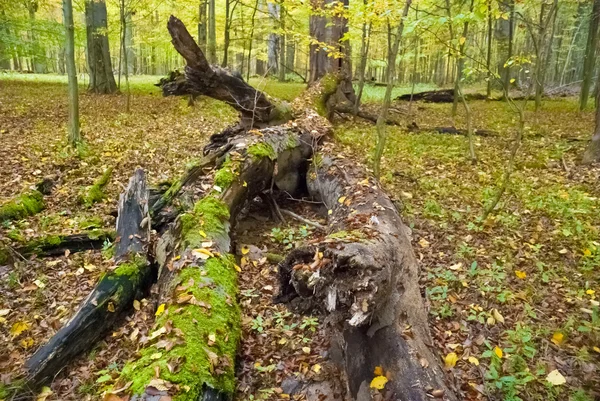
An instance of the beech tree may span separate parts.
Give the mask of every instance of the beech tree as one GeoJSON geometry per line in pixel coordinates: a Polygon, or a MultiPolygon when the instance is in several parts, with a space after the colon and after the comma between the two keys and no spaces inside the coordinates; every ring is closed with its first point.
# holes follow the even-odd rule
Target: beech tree
{"type": "Polygon", "coordinates": [[[107,32],[108,26],[108,21],[106,5],[104,0],[86,0],[85,5],[87,40],[87,56],[90,79],[88,89],[90,92],[107,94],[117,92],[117,87],[113,73],[107,32]]]}

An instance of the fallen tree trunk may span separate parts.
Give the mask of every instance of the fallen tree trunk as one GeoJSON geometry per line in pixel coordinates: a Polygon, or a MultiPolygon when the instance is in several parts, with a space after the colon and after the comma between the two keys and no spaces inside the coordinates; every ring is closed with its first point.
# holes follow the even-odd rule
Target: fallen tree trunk
{"type": "MultiPolygon", "coordinates": [[[[423,101],[433,103],[452,103],[454,100],[454,89],[443,89],[439,90],[427,91],[417,93],[401,95],[395,98],[395,100],[406,101],[423,101]]],[[[488,98],[485,95],[476,93],[472,94],[465,94],[465,100],[484,100],[488,98]]]]}
{"type": "Polygon", "coordinates": [[[149,238],[148,196],[144,171],[138,168],[124,193],[119,198],[119,214],[116,226],[117,233],[115,255],[116,268],[102,277],[94,290],[83,302],[75,314],[45,345],[38,349],[26,363],[27,374],[24,390],[34,390],[52,379],[70,361],[84,351],[88,350],[114,326],[132,307],[133,300],[142,294],[142,289],[146,288],[151,280],[151,269],[144,250],[149,238]]]}
{"type": "Polygon", "coordinates": [[[308,299],[338,319],[332,335],[341,350],[351,398],[359,400],[370,399],[369,384],[374,377],[375,368],[380,365],[390,381],[385,387],[384,399],[423,401],[442,396],[449,400],[457,400],[446,384],[445,375],[433,350],[428,325],[427,314],[419,288],[419,270],[408,236],[409,229],[404,225],[393,203],[376,182],[361,169],[346,159],[333,157],[333,144],[325,144],[325,153],[314,158],[320,160],[308,174],[308,190],[315,199],[322,201],[329,210],[329,235],[321,242],[312,246],[292,251],[280,266],[281,292],[278,299],[288,301],[299,295],[305,304],[308,299]]]}
{"type": "Polygon", "coordinates": [[[201,400],[231,399],[235,388],[235,358],[241,334],[239,307],[237,303],[237,276],[234,259],[230,252],[230,230],[245,203],[273,184],[292,192],[303,182],[295,174],[304,169],[312,151],[312,144],[319,139],[313,130],[308,130],[301,124],[266,128],[254,134],[248,133],[231,139],[228,146],[231,150],[220,168],[214,172],[212,190],[196,203],[192,211],[180,216],[169,231],[162,237],[157,246],[157,257],[166,267],[161,270],[158,282],[160,308],[153,332],[140,351],[137,360],[127,363],[122,372],[121,384],[131,383],[132,400],[143,400],[153,396],[173,397],[185,393],[186,399],[201,400]]]}
{"type": "MultiPolygon", "coordinates": [[[[414,133],[435,133],[453,135],[468,135],[468,131],[464,129],[460,129],[453,127],[427,127],[423,128],[419,126],[414,122],[406,126],[408,131],[414,133]]],[[[498,133],[494,131],[481,129],[474,129],[473,132],[474,135],[485,137],[493,137],[498,136],[498,133]]]]}
{"type": "Polygon", "coordinates": [[[13,255],[19,256],[23,258],[33,255],[42,256],[55,256],[62,255],[67,251],[73,253],[102,248],[106,241],[114,241],[115,235],[114,231],[96,229],[83,233],[66,235],[60,234],[50,235],[34,239],[17,245],[12,247],[0,245],[0,263],[6,262],[10,259],[14,259],[13,255]]]}

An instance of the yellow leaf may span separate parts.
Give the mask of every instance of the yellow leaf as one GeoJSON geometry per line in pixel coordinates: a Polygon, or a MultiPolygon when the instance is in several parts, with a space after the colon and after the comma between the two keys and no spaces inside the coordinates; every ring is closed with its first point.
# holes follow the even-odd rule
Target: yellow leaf
{"type": "Polygon", "coordinates": [[[593,349],[595,352],[600,353],[600,347],[594,346],[593,349]]]}
{"type": "Polygon", "coordinates": [[[563,333],[556,331],[558,332],[554,332],[554,333],[551,340],[554,344],[559,345],[564,341],[564,337],[563,333]]]}
{"type": "Polygon", "coordinates": [[[49,387],[45,386],[41,389],[41,391],[37,396],[37,401],[45,401],[49,396],[53,394],[52,390],[49,387]]]}
{"type": "Polygon", "coordinates": [[[206,238],[207,236],[207,235],[203,230],[199,230],[199,234],[203,237],[206,238]]]}
{"type": "Polygon", "coordinates": [[[382,367],[380,366],[376,366],[374,370],[374,375],[378,376],[382,376],[384,375],[384,371],[382,367]]]}
{"type": "Polygon", "coordinates": [[[304,353],[309,354],[311,352],[311,348],[309,347],[303,347],[302,350],[304,353]]]}
{"type": "Polygon", "coordinates": [[[446,368],[453,368],[456,364],[458,360],[458,357],[456,353],[452,352],[453,353],[449,353],[444,359],[446,368]]]}
{"type": "Polygon", "coordinates": [[[250,252],[250,248],[246,245],[244,245],[243,247],[242,245],[241,251],[242,255],[245,255],[249,253],[250,252]]]}
{"type": "Polygon", "coordinates": [[[114,302],[109,302],[107,306],[108,311],[111,312],[115,312],[115,307],[113,303],[114,302]]]}
{"type": "Polygon", "coordinates": [[[241,272],[242,271],[241,267],[236,264],[234,264],[234,267],[237,272],[241,272]]]}
{"type": "Polygon", "coordinates": [[[510,83],[514,83],[516,80],[517,79],[513,78],[510,80],[510,83]]]}
{"type": "Polygon", "coordinates": [[[338,199],[338,203],[343,204],[346,199],[346,196],[343,196],[338,199]]]}
{"type": "Polygon", "coordinates": [[[555,386],[561,385],[566,383],[566,380],[564,376],[556,369],[555,369],[547,375],[546,380],[550,383],[555,386]]]}
{"type": "Polygon", "coordinates": [[[160,305],[159,305],[156,311],[155,316],[160,316],[163,312],[164,314],[165,309],[165,305],[164,303],[160,305]]]}
{"type": "Polygon", "coordinates": [[[332,215],[333,212],[330,208],[328,211],[328,215],[332,215]]]}
{"type": "Polygon", "coordinates": [[[160,359],[162,357],[162,353],[158,352],[159,353],[153,353],[150,357],[150,359],[155,360],[160,359]]]}
{"type": "Polygon", "coordinates": [[[317,364],[315,364],[314,366],[313,364],[312,370],[316,373],[318,374],[321,370],[321,365],[317,364]]]}
{"type": "Polygon", "coordinates": [[[505,322],[504,318],[497,309],[493,309],[492,314],[494,318],[497,322],[503,323],[505,322]]]}
{"type": "Polygon", "coordinates": [[[23,346],[23,348],[27,349],[34,345],[34,340],[30,337],[28,337],[20,341],[21,346],[23,346]]]}
{"type": "Polygon", "coordinates": [[[192,253],[194,256],[203,260],[205,260],[211,257],[214,257],[214,254],[210,251],[204,248],[197,248],[199,249],[194,249],[193,248],[192,253]]]}
{"type": "Polygon", "coordinates": [[[135,310],[139,311],[141,307],[141,305],[139,301],[138,300],[134,300],[133,302],[133,306],[135,310]]]}
{"type": "Polygon", "coordinates": [[[22,322],[16,322],[12,327],[10,331],[10,332],[13,337],[17,337],[19,335],[23,332],[29,330],[30,327],[28,323],[24,321],[20,321],[22,322]]]}
{"type": "Polygon", "coordinates": [[[522,279],[526,278],[527,276],[526,272],[518,270],[515,270],[515,274],[517,278],[522,279]]]}
{"type": "Polygon", "coordinates": [[[592,254],[590,249],[586,248],[583,252],[584,256],[588,257],[592,255],[590,254],[592,254]]]}
{"type": "Polygon", "coordinates": [[[479,360],[476,358],[472,356],[471,355],[468,359],[468,361],[476,366],[479,366],[479,360]]]}
{"type": "Polygon", "coordinates": [[[595,293],[595,291],[591,289],[587,289],[589,290],[586,290],[586,294],[590,295],[594,295],[595,293]]]}
{"type": "Polygon", "coordinates": [[[426,248],[429,247],[430,243],[425,238],[421,238],[418,243],[422,248],[426,248]]]}
{"type": "Polygon", "coordinates": [[[502,349],[497,346],[494,348],[494,352],[498,358],[502,358],[503,357],[503,353],[502,349]]]}
{"type": "Polygon", "coordinates": [[[459,43],[462,45],[465,43],[466,39],[463,35],[459,40],[459,43]]]}
{"type": "Polygon", "coordinates": [[[388,381],[387,377],[383,376],[384,375],[380,375],[378,376],[377,376],[372,380],[370,384],[370,388],[372,388],[380,390],[384,389],[386,384],[388,381]]]}

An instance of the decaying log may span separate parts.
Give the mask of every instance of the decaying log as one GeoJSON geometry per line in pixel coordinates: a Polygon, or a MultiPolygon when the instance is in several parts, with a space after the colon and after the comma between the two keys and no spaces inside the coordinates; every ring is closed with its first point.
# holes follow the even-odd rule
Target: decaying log
{"type": "MultiPolygon", "coordinates": [[[[451,126],[447,127],[419,127],[415,122],[411,122],[413,123],[407,125],[408,131],[414,133],[435,133],[453,135],[468,135],[467,130],[463,129],[459,129],[451,126]]],[[[473,132],[474,135],[485,137],[493,137],[498,136],[498,133],[494,131],[481,129],[474,129],[473,132]]]]}
{"type": "Polygon", "coordinates": [[[52,379],[68,362],[81,353],[89,349],[112,328],[114,324],[122,318],[124,314],[132,308],[133,300],[141,295],[141,289],[146,288],[151,280],[151,269],[145,254],[144,248],[149,238],[150,228],[150,220],[148,214],[148,195],[144,171],[138,168],[124,193],[119,198],[119,214],[116,226],[117,235],[115,247],[115,260],[117,268],[102,277],[94,290],[83,302],[75,314],[45,345],[38,349],[25,365],[28,373],[24,390],[34,390],[52,379]]]}
{"type": "Polygon", "coordinates": [[[216,65],[210,65],[203,53],[181,21],[172,15],[168,23],[168,29],[172,39],[172,43],[176,50],[183,56],[187,63],[184,75],[162,85],[164,96],[175,95],[204,95],[223,101],[240,112],[243,122],[248,127],[255,127],[277,120],[286,120],[290,118],[290,108],[283,103],[277,105],[262,92],[257,90],[244,81],[241,77],[233,75],[227,70],[216,65]]]}
{"type": "MultiPolygon", "coordinates": [[[[437,90],[420,92],[411,94],[407,94],[401,95],[395,98],[395,100],[408,101],[423,101],[433,103],[452,103],[454,99],[454,89],[440,89],[442,90],[437,90]]],[[[486,96],[482,94],[474,93],[472,94],[466,94],[465,97],[468,100],[485,100],[486,96]]]]}
{"type": "Polygon", "coordinates": [[[306,171],[306,163],[312,152],[313,143],[319,139],[310,124],[304,125],[300,122],[250,132],[230,139],[227,146],[230,150],[221,166],[214,173],[212,189],[189,212],[179,216],[169,231],[161,237],[157,246],[157,258],[162,266],[158,280],[160,312],[148,342],[142,345],[138,358],[126,364],[122,372],[121,383],[131,383],[132,400],[146,400],[153,396],[172,397],[185,392],[187,399],[210,400],[230,399],[235,389],[235,358],[240,335],[240,311],[237,302],[237,275],[233,257],[230,253],[230,230],[245,203],[273,185],[295,193],[295,186],[302,184],[302,180],[290,172],[306,171]]]}
{"type": "Polygon", "coordinates": [[[325,144],[323,153],[314,158],[319,162],[309,171],[307,184],[310,194],[330,209],[328,235],[322,243],[292,251],[280,265],[281,289],[278,299],[288,301],[296,296],[312,300],[339,320],[333,335],[342,353],[351,397],[355,399],[365,399],[376,366],[381,366],[390,378],[385,390],[384,398],[417,401],[429,400],[435,395],[444,394],[447,400],[456,400],[446,383],[444,373],[431,347],[432,343],[428,328],[427,314],[419,288],[419,270],[408,236],[409,229],[404,225],[393,203],[376,182],[361,169],[347,159],[334,157],[332,144],[325,144]]]}
{"type": "Polygon", "coordinates": [[[59,234],[49,235],[31,240],[25,243],[20,244],[12,249],[14,252],[23,257],[27,257],[31,255],[44,256],[54,256],[63,255],[67,250],[71,253],[80,252],[88,250],[101,249],[107,241],[113,242],[116,236],[115,232],[111,230],[94,229],[83,233],[65,235],[59,234]]]}
{"type": "Polygon", "coordinates": [[[42,193],[37,190],[31,190],[21,194],[15,198],[0,205],[0,222],[7,220],[19,220],[38,213],[43,210],[45,206],[42,193]]]}

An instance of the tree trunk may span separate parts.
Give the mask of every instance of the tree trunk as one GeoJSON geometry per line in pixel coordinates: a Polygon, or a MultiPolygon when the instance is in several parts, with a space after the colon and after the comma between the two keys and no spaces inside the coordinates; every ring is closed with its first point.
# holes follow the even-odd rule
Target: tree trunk
{"type": "Polygon", "coordinates": [[[106,5],[104,0],[86,0],[85,5],[87,40],[87,52],[88,68],[90,76],[90,82],[88,88],[89,92],[106,94],[116,92],[117,88],[112,69],[107,32],[107,14],[106,5]]]}
{"type": "Polygon", "coordinates": [[[380,177],[380,171],[381,159],[384,151],[387,137],[385,125],[389,108],[391,103],[392,91],[394,86],[394,82],[396,65],[396,59],[402,37],[404,26],[404,19],[406,19],[411,4],[411,0],[405,0],[405,4],[401,19],[399,23],[393,45],[391,42],[391,28],[388,24],[388,43],[387,84],[386,90],[382,107],[376,124],[378,137],[375,154],[374,169],[374,175],[378,180],[380,177]]]}
{"type": "Polygon", "coordinates": [[[199,12],[198,35],[198,44],[201,50],[205,53],[207,53],[207,12],[208,0],[200,0],[199,5],[199,12]]]}
{"type": "Polygon", "coordinates": [[[596,55],[596,49],[598,41],[598,31],[600,20],[600,0],[594,0],[592,12],[590,19],[586,49],[585,54],[582,80],[582,84],[580,96],[580,110],[584,110],[587,105],[592,82],[592,78],[594,74],[596,55]]]}
{"type": "Polygon", "coordinates": [[[65,30],[66,34],[65,49],[66,66],[68,77],[69,111],[68,132],[68,140],[71,146],[75,147],[81,142],[79,118],[79,105],[78,92],[77,73],[75,63],[74,38],[74,29],[72,5],[72,0],[63,0],[63,14],[65,30]]]}
{"type": "Polygon", "coordinates": [[[383,399],[426,401],[443,394],[446,400],[457,400],[445,383],[445,376],[431,347],[432,342],[428,327],[427,313],[420,293],[419,282],[419,269],[408,239],[409,229],[404,225],[393,203],[376,182],[349,160],[337,158],[337,152],[319,154],[320,164],[309,171],[307,183],[310,194],[315,200],[322,201],[329,210],[328,237],[316,246],[292,251],[279,267],[281,288],[277,301],[289,301],[296,297],[300,298],[298,304],[306,304],[311,301],[320,309],[331,313],[333,347],[341,352],[343,368],[347,377],[351,399],[370,399],[369,386],[375,367],[380,366],[391,379],[385,388],[383,399]]]}
{"type": "Polygon", "coordinates": [[[215,64],[218,62],[216,50],[216,9],[215,0],[208,0],[208,55],[208,59],[211,64],[215,64]]]}
{"type": "Polygon", "coordinates": [[[224,68],[228,67],[229,61],[228,55],[229,57],[230,35],[232,14],[231,9],[231,0],[225,0],[225,21],[224,38],[223,55],[223,59],[221,65],[224,68]]]}
{"type": "MultiPolygon", "coordinates": [[[[359,67],[357,72],[359,81],[358,84],[358,91],[354,105],[354,115],[358,115],[361,100],[364,88],[365,80],[365,72],[367,64],[369,51],[370,40],[370,36],[372,25],[371,21],[367,24],[366,18],[362,25],[361,47],[360,54],[360,60],[359,67]]],[[[363,0],[364,14],[366,14],[367,0],[363,0]]]]}
{"type": "MultiPolygon", "coordinates": [[[[582,163],[587,164],[600,161],[600,90],[596,89],[596,102],[595,125],[595,129],[590,143],[586,149],[583,156],[582,163]]],[[[600,67],[598,71],[597,85],[600,85],[600,67]]]]}
{"type": "Polygon", "coordinates": [[[280,5],[279,20],[279,24],[281,31],[279,38],[279,72],[278,77],[280,82],[285,82],[286,78],[286,58],[285,25],[285,13],[286,11],[283,5],[280,5]]]}
{"type": "Polygon", "coordinates": [[[277,76],[279,71],[279,57],[281,36],[276,31],[278,30],[281,13],[281,8],[278,3],[271,2],[267,3],[269,16],[272,20],[273,30],[269,33],[267,45],[267,53],[268,57],[267,62],[267,71],[269,75],[277,76]]]}
{"type": "Polygon", "coordinates": [[[149,239],[150,229],[150,222],[148,214],[148,194],[144,172],[139,168],[132,178],[124,194],[119,197],[119,214],[116,225],[117,235],[115,254],[115,262],[118,267],[101,278],[95,289],[83,302],[73,317],[43,346],[26,362],[25,366],[28,371],[25,388],[32,390],[36,389],[53,378],[72,359],[83,352],[88,350],[114,326],[132,307],[133,300],[142,295],[142,289],[147,288],[151,280],[152,271],[146,258],[144,247],[149,239]]]}

